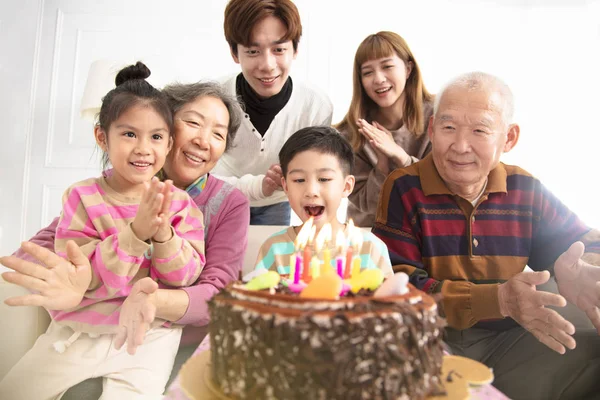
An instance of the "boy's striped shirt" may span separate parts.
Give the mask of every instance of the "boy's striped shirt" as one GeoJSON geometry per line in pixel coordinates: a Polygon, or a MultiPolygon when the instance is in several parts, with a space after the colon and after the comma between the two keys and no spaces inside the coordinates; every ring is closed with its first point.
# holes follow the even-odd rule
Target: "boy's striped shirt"
{"type": "MultiPolygon", "coordinates": [[[[294,227],[289,227],[272,235],[264,242],[259,251],[255,269],[259,268],[263,268],[276,271],[280,274],[290,274],[290,257],[295,257],[294,244],[297,236],[294,227]]],[[[362,269],[378,268],[382,270],[385,276],[392,274],[392,270],[389,257],[388,250],[383,242],[370,232],[361,229],[363,239],[363,243],[360,251],[361,265],[362,269]]],[[[334,271],[336,270],[335,259],[337,250],[334,243],[330,243],[328,247],[331,254],[331,265],[334,271]]],[[[314,256],[314,247],[311,252],[314,256]]]]}

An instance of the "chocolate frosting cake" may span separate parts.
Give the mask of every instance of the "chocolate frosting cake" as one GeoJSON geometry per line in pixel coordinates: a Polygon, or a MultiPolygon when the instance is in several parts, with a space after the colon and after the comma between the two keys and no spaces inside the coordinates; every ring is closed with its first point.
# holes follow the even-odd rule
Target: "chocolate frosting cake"
{"type": "Polygon", "coordinates": [[[283,290],[248,291],[240,284],[232,284],[209,302],[211,316],[210,331],[212,366],[212,375],[215,383],[228,398],[237,399],[421,399],[429,395],[443,393],[440,377],[443,353],[442,348],[442,336],[444,321],[438,316],[436,303],[431,297],[409,285],[409,294],[375,298],[367,291],[333,300],[304,299],[283,290]]]}

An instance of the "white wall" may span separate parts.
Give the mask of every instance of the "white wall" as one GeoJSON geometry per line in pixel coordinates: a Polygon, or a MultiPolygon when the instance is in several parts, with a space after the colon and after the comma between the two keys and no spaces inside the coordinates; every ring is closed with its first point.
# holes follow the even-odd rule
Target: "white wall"
{"type": "MultiPolygon", "coordinates": [[[[528,168],[591,226],[600,226],[600,214],[595,209],[599,192],[595,176],[600,139],[600,129],[596,119],[600,86],[600,0],[504,1],[480,0],[424,1],[371,0],[353,5],[347,1],[297,0],[305,30],[292,74],[296,80],[307,80],[327,91],[335,106],[334,122],[340,121],[350,101],[352,59],[357,45],[367,34],[382,30],[394,30],[406,38],[422,68],[428,89],[435,93],[443,83],[456,74],[476,69],[494,73],[505,79],[515,92],[517,103],[516,119],[522,126],[521,142],[504,160],[528,168]]],[[[70,183],[99,173],[98,160],[94,152],[91,123],[80,120],[77,110],[89,66],[94,59],[143,60],[153,71],[150,81],[159,87],[172,80],[189,81],[218,77],[239,71],[231,59],[221,30],[225,0],[197,1],[123,0],[3,0],[0,5],[0,118],[4,142],[0,149],[0,255],[8,254],[60,211],[61,194],[70,183]]]]}

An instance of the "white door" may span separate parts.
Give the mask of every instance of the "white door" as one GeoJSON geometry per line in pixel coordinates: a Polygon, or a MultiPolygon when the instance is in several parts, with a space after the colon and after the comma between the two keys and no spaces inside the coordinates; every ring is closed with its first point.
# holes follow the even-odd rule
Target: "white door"
{"type": "Polygon", "coordinates": [[[26,208],[24,202],[24,176],[29,157],[34,115],[35,79],[36,57],[39,41],[38,33],[41,20],[41,1],[36,0],[0,1],[0,120],[2,124],[0,148],[0,256],[8,254],[17,247],[22,236],[22,221],[26,208]]]}

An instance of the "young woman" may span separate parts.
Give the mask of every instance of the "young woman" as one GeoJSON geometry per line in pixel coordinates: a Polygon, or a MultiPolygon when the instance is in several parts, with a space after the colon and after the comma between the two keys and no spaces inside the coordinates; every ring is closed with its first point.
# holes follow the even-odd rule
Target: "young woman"
{"type": "Polygon", "coordinates": [[[396,168],[410,165],[425,156],[431,150],[426,131],[427,124],[432,113],[433,96],[426,90],[418,64],[404,39],[396,33],[385,31],[367,36],[359,46],[355,54],[353,70],[353,95],[350,107],[345,117],[336,127],[351,142],[356,157],[354,174],[357,180],[353,192],[349,198],[348,216],[353,219],[357,226],[369,227],[373,225],[380,189],[387,175],[396,168]]]}

